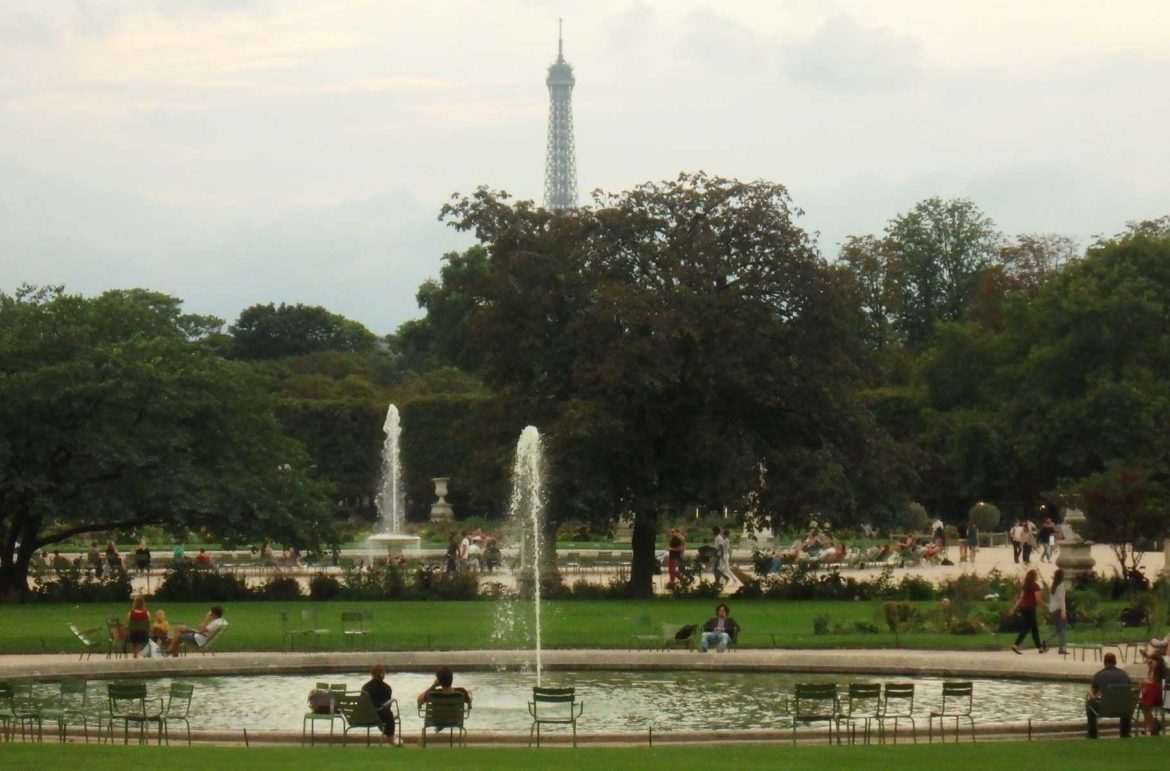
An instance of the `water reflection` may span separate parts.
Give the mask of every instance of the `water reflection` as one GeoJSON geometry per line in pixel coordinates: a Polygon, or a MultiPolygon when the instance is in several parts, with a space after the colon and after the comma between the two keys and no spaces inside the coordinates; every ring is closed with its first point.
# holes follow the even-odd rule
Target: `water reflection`
{"type": "MultiPolygon", "coordinates": [[[[778,708],[797,682],[838,682],[843,692],[850,681],[880,682],[884,680],[916,683],[915,714],[923,717],[940,706],[942,678],[887,678],[779,673],[620,672],[552,672],[544,673],[545,686],[574,685],[586,705],[581,729],[590,732],[642,733],[652,726],[655,733],[755,728],[785,729],[791,724],[778,708]]],[[[191,713],[192,727],[199,729],[300,730],[307,695],[316,682],[345,683],[355,691],[368,679],[364,673],[311,675],[272,675],[188,678],[196,687],[191,713]]],[[[1018,723],[1026,720],[1051,721],[1083,718],[1084,684],[977,678],[974,686],[976,723],[1018,723]]],[[[471,730],[490,732],[527,732],[531,724],[526,707],[536,675],[513,672],[457,673],[455,682],[473,691],[474,707],[469,724],[471,730]]],[[[414,697],[432,683],[432,674],[390,673],[387,678],[402,708],[406,732],[417,732],[421,725],[414,706],[414,697]]],[[[151,681],[151,695],[162,695],[170,680],[151,681]]],[[[93,683],[94,696],[104,703],[104,684],[93,683]]]]}

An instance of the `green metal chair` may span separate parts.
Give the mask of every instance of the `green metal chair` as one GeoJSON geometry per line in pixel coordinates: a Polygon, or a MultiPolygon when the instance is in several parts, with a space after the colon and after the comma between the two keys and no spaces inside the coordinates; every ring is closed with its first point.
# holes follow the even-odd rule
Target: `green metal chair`
{"type": "Polygon", "coordinates": [[[82,630],[73,623],[69,623],[68,627],[75,637],[82,644],[83,649],[79,657],[79,661],[92,656],[93,652],[100,650],[106,642],[94,636],[103,631],[99,628],[82,630]]]}
{"type": "Polygon", "coordinates": [[[372,648],[374,640],[374,631],[366,626],[370,619],[370,613],[358,611],[342,612],[341,616],[342,630],[342,635],[348,648],[358,641],[366,642],[367,647],[372,648]]]}
{"type": "Polygon", "coordinates": [[[3,739],[14,742],[17,728],[19,728],[22,740],[29,741],[35,738],[39,743],[43,738],[43,723],[38,705],[32,695],[32,684],[26,681],[14,681],[10,682],[0,682],[0,727],[3,731],[3,739]]]}
{"type": "Polygon", "coordinates": [[[347,743],[348,731],[365,729],[367,746],[371,745],[370,738],[372,729],[377,729],[381,733],[385,733],[385,722],[373,704],[368,693],[363,691],[340,694],[337,700],[337,711],[342,716],[343,734],[343,745],[347,743]]]}
{"type": "Polygon", "coordinates": [[[531,746],[534,732],[537,746],[540,747],[540,731],[542,725],[570,725],[572,730],[572,746],[577,747],[576,726],[577,720],[583,713],[584,702],[576,700],[574,687],[555,688],[533,687],[533,700],[528,703],[529,712],[533,719],[530,735],[529,747],[531,746]]]}
{"type": "Polygon", "coordinates": [[[194,684],[182,682],[172,682],[169,689],[167,703],[160,719],[161,723],[160,727],[163,739],[169,747],[169,722],[182,722],[185,726],[187,735],[188,745],[192,745],[189,713],[193,696],[194,684]]]}
{"type": "Polygon", "coordinates": [[[881,683],[851,683],[837,718],[837,733],[838,743],[841,742],[842,726],[843,722],[848,729],[850,745],[856,743],[856,726],[860,723],[863,727],[863,744],[870,744],[871,725],[880,719],[881,711],[881,683]]]}
{"type": "Polygon", "coordinates": [[[913,742],[917,744],[916,725],[913,714],[914,691],[915,687],[913,683],[886,683],[884,687],[881,714],[878,719],[879,725],[879,739],[883,744],[885,740],[885,727],[886,721],[893,721],[894,726],[893,741],[896,745],[899,723],[904,720],[908,721],[911,725],[913,742]]]}
{"type": "Polygon", "coordinates": [[[159,726],[159,736],[158,743],[161,744],[162,736],[161,717],[164,708],[162,697],[147,697],[147,687],[145,683],[115,682],[107,685],[108,710],[107,717],[110,742],[114,740],[114,724],[121,721],[124,725],[124,744],[128,744],[129,728],[131,722],[139,726],[139,744],[145,744],[147,737],[147,727],[152,724],[159,726]]]}
{"type": "Polygon", "coordinates": [[[61,681],[55,703],[42,708],[41,717],[43,721],[56,723],[58,739],[63,744],[66,740],[69,725],[81,725],[86,744],[89,740],[88,725],[94,721],[98,728],[99,739],[101,731],[101,718],[94,713],[88,700],[88,686],[85,679],[69,678],[61,681]]]}
{"type": "Polygon", "coordinates": [[[316,725],[321,722],[327,722],[329,726],[329,734],[331,743],[336,722],[341,722],[344,730],[344,717],[338,710],[339,699],[347,693],[347,686],[343,683],[316,682],[314,691],[328,692],[331,696],[329,711],[325,712],[308,711],[303,715],[302,730],[302,747],[305,743],[306,736],[308,737],[310,746],[315,745],[315,735],[316,725]]]}
{"type": "Polygon", "coordinates": [[[836,683],[798,683],[795,687],[794,697],[790,705],[792,717],[792,743],[796,743],[796,730],[799,724],[811,725],[817,722],[826,722],[828,726],[829,744],[833,742],[833,730],[838,718],[839,708],[836,683]]]}
{"type": "Polygon", "coordinates": [[[449,746],[453,746],[457,731],[461,747],[466,745],[466,734],[464,723],[471,710],[471,706],[462,692],[456,691],[448,692],[432,691],[427,694],[425,701],[418,709],[419,717],[424,718],[420,744],[425,748],[427,744],[427,730],[432,728],[435,733],[445,730],[449,730],[449,746]]]}
{"type": "Polygon", "coordinates": [[[662,625],[661,649],[680,649],[690,651],[694,650],[697,637],[702,633],[701,625],[667,622],[662,625]]]}
{"type": "Polygon", "coordinates": [[[107,659],[113,658],[119,656],[125,656],[127,652],[127,630],[121,618],[113,617],[109,617],[106,621],[106,627],[107,637],[106,641],[107,647],[107,659]]]}
{"type": "Polygon", "coordinates": [[[928,744],[933,742],[933,724],[936,719],[939,721],[940,739],[945,742],[944,721],[950,719],[955,719],[955,738],[957,744],[958,738],[960,721],[964,719],[970,723],[972,743],[975,741],[975,728],[972,714],[973,704],[973,684],[969,682],[944,682],[942,689],[942,703],[939,710],[930,712],[928,719],[928,744]]]}
{"type": "Polygon", "coordinates": [[[1129,719],[1131,723],[1131,731],[1134,724],[1134,715],[1138,704],[1140,693],[1140,683],[1131,683],[1106,686],[1103,690],[1100,700],[1086,702],[1086,711],[1093,714],[1099,727],[1099,721],[1106,718],[1129,719]]]}

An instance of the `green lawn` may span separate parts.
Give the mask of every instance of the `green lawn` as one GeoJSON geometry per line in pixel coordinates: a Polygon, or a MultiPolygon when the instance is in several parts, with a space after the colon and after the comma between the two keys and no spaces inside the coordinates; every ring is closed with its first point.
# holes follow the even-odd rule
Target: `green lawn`
{"type": "Polygon", "coordinates": [[[559,769],[666,769],[781,768],[790,771],[848,768],[854,771],[904,771],[909,768],[961,771],[968,769],[1066,769],[1078,771],[1112,771],[1165,768],[1170,761],[1170,742],[1156,738],[1130,740],[1011,742],[949,745],[819,746],[743,746],[652,748],[547,748],[542,750],[509,748],[455,749],[443,748],[289,748],[171,747],[6,744],[0,747],[0,764],[7,769],[42,769],[58,767],[83,767],[89,770],[139,768],[211,768],[217,771],[305,768],[358,770],[391,767],[405,769],[455,768],[466,769],[544,769],[554,764],[559,769]]]}
{"type": "MultiPolygon", "coordinates": [[[[370,611],[378,649],[409,650],[515,647],[519,638],[505,638],[493,643],[492,632],[498,629],[497,604],[489,601],[447,602],[253,602],[227,603],[224,613],[232,625],[216,646],[222,650],[280,650],[282,641],[280,612],[287,612],[292,626],[303,626],[300,615],[303,610],[316,613],[315,626],[333,630],[331,648],[342,648],[340,619],[342,611],[370,611]]],[[[761,600],[728,603],[743,629],[743,647],[771,647],[773,633],[779,647],[908,647],[957,649],[1002,648],[1010,642],[1002,635],[910,634],[896,639],[875,616],[881,603],[838,601],[789,601],[761,600]],[[857,620],[880,625],[882,633],[813,635],[813,618],[821,614],[829,615],[830,625],[851,627],[857,620]]],[[[713,600],[658,600],[549,601],[543,613],[544,645],[551,648],[627,647],[631,634],[648,631],[659,633],[664,623],[700,623],[712,615],[713,600]]],[[[0,605],[0,653],[57,652],[79,650],[66,626],[71,621],[84,628],[102,626],[107,616],[125,616],[129,607],[123,604],[31,605],[0,605]]],[[[206,603],[151,604],[151,610],[162,607],[172,622],[198,623],[207,611],[206,603]]],[[[530,603],[517,605],[516,615],[523,620],[530,616],[530,603]]]]}

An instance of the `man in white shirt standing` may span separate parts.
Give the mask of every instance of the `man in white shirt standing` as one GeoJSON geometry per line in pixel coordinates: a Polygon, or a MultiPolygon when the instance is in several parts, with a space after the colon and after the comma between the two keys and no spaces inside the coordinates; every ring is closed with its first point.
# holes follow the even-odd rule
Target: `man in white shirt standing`
{"type": "Polygon", "coordinates": [[[461,539],[458,554],[460,572],[467,572],[470,549],[470,539],[466,531],[460,533],[461,539]]]}

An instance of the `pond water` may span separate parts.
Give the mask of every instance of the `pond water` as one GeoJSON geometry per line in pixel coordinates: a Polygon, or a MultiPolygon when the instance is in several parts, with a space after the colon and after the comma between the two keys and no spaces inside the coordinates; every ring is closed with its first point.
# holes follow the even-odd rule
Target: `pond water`
{"type": "MultiPolygon", "coordinates": [[[[574,686],[585,707],[581,730],[589,732],[644,733],[652,726],[655,733],[755,728],[784,729],[792,725],[779,707],[798,682],[837,682],[844,693],[849,682],[915,682],[914,711],[925,729],[926,716],[940,705],[942,678],[872,677],[781,673],[673,672],[544,672],[543,686],[574,686]]],[[[311,675],[271,675],[183,678],[196,685],[191,713],[192,728],[210,730],[300,730],[308,693],[316,682],[342,683],[357,691],[369,677],[361,673],[311,675]]],[[[1020,723],[1030,718],[1039,721],[1082,719],[1085,684],[986,678],[974,680],[975,723],[1020,723]]],[[[473,709],[468,724],[470,730],[488,732],[527,732],[531,724],[526,708],[536,677],[531,674],[511,671],[456,673],[455,684],[473,691],[473,709]]],[[[414,698],[434,680],[431,674],[398,672],[386,675],[401,708],[405,732],[416,733],[422,728],[414,698]]],[[[150,680],[150,695],[163,695],[170,679],[150,680]]],[[[104,683],[92,682],[92,697],[104,704],[104,683]]]]}

